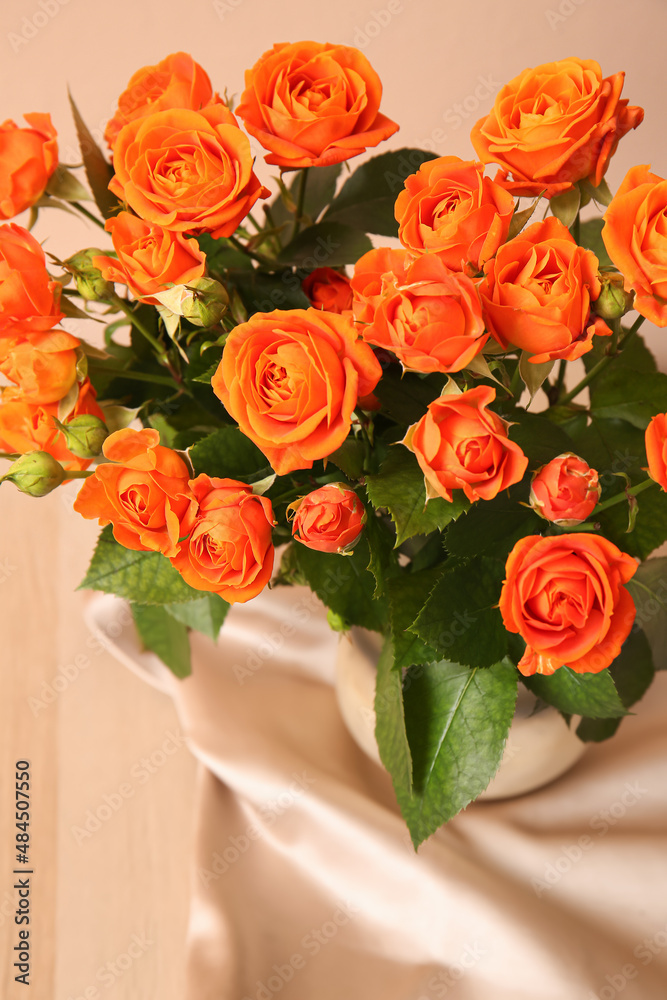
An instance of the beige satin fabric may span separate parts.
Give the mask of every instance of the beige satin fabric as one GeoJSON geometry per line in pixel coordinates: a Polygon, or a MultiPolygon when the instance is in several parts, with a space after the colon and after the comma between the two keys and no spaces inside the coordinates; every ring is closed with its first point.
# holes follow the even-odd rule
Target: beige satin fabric
{"type": "Polygon", "coordinates": [[[413,853],[387,774],[360,752],[342,725],[332,687],[336,637],[327,628],[323,611],[307,589],[277,589],[231,611],[218,647],[196,634],[193,638],[194,674],[173,692],[191,747],[203,763],[199,796],[198,841],[190,928],[187,1000],[438,1000],[441,996],[463,1000],[610,1000],[621,993],[625,1000],[663,1000],[667,995],[667,680],[662,674],[635,716],[626,720],[612,742],[592,747],[569,774],[541,791],[507,802],[473,805],[413,853]]]}

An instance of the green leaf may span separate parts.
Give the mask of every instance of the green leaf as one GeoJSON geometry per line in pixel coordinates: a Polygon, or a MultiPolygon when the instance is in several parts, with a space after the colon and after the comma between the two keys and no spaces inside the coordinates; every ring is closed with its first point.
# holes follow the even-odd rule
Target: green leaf
{"type": "MultiPolygon", "coordinates": [[[[624,643],[620,654],[609,667],[609,672],[614,682],[623,705],[628,709],[641,699],[653,681],[655,673],[649,642],[644,632],[638,628],[632,631],[624,643]]],[[[621,719],[599,719],[583,718],[577,729],[577,734],[581,740],[599,742],[609,738],[614,734],[620,723],[621,719]]]]}
{"type": "Polygon", "coordinates": [[[70,92],[68,92],[70,104],[75,123],[79,144],[87,178],[96,203],[104,218],[110,218],[117,212],[119,205],[117,198],[109,191],[108,185],[113,175],[113,170],[100,149],[95,142],[78,109],[70,92]]]}
{"type": "MultiPolygon", "coordinates": [[[[328,166],[310,169],[307,177],[303,210],[306,217],[316,222],[323,209],[330,203],[334,196],[337,184],[337,180],[342,170],[342,164],[338,163],[328,166]]],[[[288,207],[281,191],[268,207],[267,215],[270,215],[272,224],[278,229],[284,229],[288,226],[293,225],[297,196],[297,191],[300,181],[300,171],[295,171],[293,179],[287,190],[287,197],[292,204],[292,208],[288,207]]]]}
{"type": "Polygon", "coordinates": [[[176,431],[170,424],[168,420],[163,414],[158,412],[151,414],[148,418],[148,424],[159,432],[161,445],[174,449],[177,435],[176,431]]]}
{"type": "Polygon", "coordinates": [[[473,504],[468,512],[464,514],[448,527],[445,539],[446,548],[452,555],[464,558],[480,555],[506,556],[517,541],[528,534],[540,534],[546,524],[538,515],[517,501],[516,490],[512,490],[509,497],[505,492],[490,500],[473,504]]]}
{"type": "Polygon", "coordinates": [[[575,184],[570,190],[565,192],[550,199],[550,208],[553,214],[569,229],[575,221],[580,208],[581,192],[575,184]]]}
{"type": "Polygon", "coordinates": [[[215,593],[208,593],[190,602],[170,604],[165,606],[165,610],[177,621],[190,628],[200,632],[215,641],[225,620],[230,605],[215,593]]]}
{"type": "Polygon", "coordinates": [[[157,605],[147,606],[133,603],[132,612],[139,635],[144,646],[158,655],[177,677],[183,678],[191,674],[190,651],[188,629],[173,618],[165,608],[157,605]]]}
{"type": "Polygon", "coordinates": [[[437,375],[424,378],[408,373],[402,376],[398,366],[391,366],[385,370],[374,392],[382,404],[382,412],[401,425],[409,425],[419,420],[426,412],[428,405],[439,396],[446,382],[446,376],[437,375]]]}
{"type": "Polygon", "coordinates": [[[597,218],[580,223],[580,244],[586,248],[591,250],[595,253],[601,267],[613,267],[612,262],[606,250],[601,234],[604,223],[603,219],[597,218]]]}
{"type": "Polygon", "coordinates": [[[541,198],[537,197],[528,207],[520,211],[515,208],[508,233],[507,242],[515,238],[523,229],[532,216],[541,198]]]}
{"type": "Polygon", "coordinates": [[[240,295],[249,315],[258,312],[271,312],[277,309],[305,309],[310,307],[310,302],[303,292],[300,278],[290,269],[271,274],[254,269],[249,271],[236,273],[233,280],[234,286],[240,295]]]}
{"type": "Polygon", "coordinates": [[[210,275],[224,277],[229,269],[252,270],[253,266],[252,260],[248,255],[241,251],[230,241],[224,238],[214,239],[208,232],[198,236],[196,241],[201,251],[205,252],[207,270],[210,275]]]}
{"type": "Polygon", "coordinates": [[[523,678],[524,684],[535,694],[543,700],[565,713],[593,718],[618,718],[627,714],[608,669],[595,673],[578,674],[566,666],[561,666],[551,675],[534,675],[523,678]]]}
{"type": "Polygon", "coordinates": [[[590,387],[590,408],[595,417],[602,419],[622,419],[644,431],[653,416],[664,411],[667,405],[667,374],[657,373],[638,372],[611,363],[595,380],[590,387]]]}
{"type": "Polygon", "coordinates": [[[584,178],[577,182],[583,196],[587,199],[585,203],[582,199],[582,204],[586,204],[588,200],[593,199],[599,206],[608,206],[611,202],[613,196],[608,186],[606,179],[603,177],[598,186],[594,186],[588,178],[584,178]]]}
{"type": "Polygon", "coordinates": [[[327,461],[331,462],[339,468],[349,480],[353,481],[359,479],[363,475],[364,448],[360,439],[348,437],[338,449],[329,455],[327,461]]]}
{"type": "Polygon", "coordinates": [[[213,477],[234,479],[246,483],[250,483],[262,478],[272,471],[266,456],[235,426],[225,426],[195,443],[189,450],[189,456],[196,476],[203,472],[213,477]]]}
{"type": "Polygon", "coordinates": [[[398,565],[397,556],[394,550],[394,532],[382,517],[378,516],[370,507],[367,511],[367,519],[365,530],[370,552],[368,570],[374,575],[376,587],[373,594],[373,598],[379,598],[385,595],[388,582],[398,571],[398,565]]]}
{"type": "Polygon", "coordinates": [[[655,668],[659,670],[667,670],[667,557],[650,558],[640,564],[633,579],[626,585],[633,598],[637,610],[636,625],[644,632],[651,647],[655,668]]]}
{"type": "Polygon", "coordinates": [[[401,444],[391,447],[378,475],[368,475],[366,482],[368,495],[374,507],[387,509],[396,527],[396,547],[408,538],[418,534],[427,534],[436,529],[442,529],[466,509],[468,502],[460,491],[451,503],[439,497],[426,502],[426,494],[423,474],[414,455],[401,444]]]}
{"type": "MultiPolygon", "coordinates": [[[[323,209],[328,206],[334,197],[338,179],[342,169],[342,162],[331,165],[309,169],[306,184],[303,211],[305,216],[316,222],[323,209]]],[[[289,189],[294,196],[299,178],[297,173],[289,189]]]]}
{"type": "Polygon", "coordinates": [[[396,199],[403,188],[406,177],[417,171],[423,162],[436,158],[434,154],[421,150],[404,148],[373,157],[358,167],[345,183],[324,216],[326,221],[333,220],[365,232],[394,237],[398,235],[398,225],[394,216],[394,207],[396,199]]]}
{"type": "Polygon", "coordinates": [[[357,228],[328,220],[305,228],[282,250],[278,258],[279,262],[310,270],[323,266],[336,267],[355,263],[363,254],[372,249],[372,242],[357,228]]]}
{"type": "Polygon", "coordinates": [[[63,295],[59,303],[62,313],[68,317],[89,320],[93,320],[96,322],[100,322],[96,317],[78,307],[67,295],[63,295]]]}
{"type": "Polygon", "coordinates": [[[45,190],[48,195],[67,201],[78,201],[93,200],[87,189],[81,184],[73,173],[63,164],[59,164],[49,181],[45,190]]]}
{"type": "Polygon", "coordinates": [[[189,381],[211,385],[211,381],[219,366],[220,361],[219,359],[213,363],[202,373],[191,378],[189,381]]]}
{"type": "Polygon", "coordinates": [[[404,683],[405,724],[412,761],[412,794],[408,797],[399,785],[398,800],[415,848],[484,791],[499,767],[514,713],[517,689],[516,669],[506,660],[484,670],[467,668],[451,662],[442,661],[410,669],[404,683]]]}
{"type": "Polygon", "coordinates": [[[87,573],[78,589],[86,588],[114,594],[140,604],[160,605],[194,600],[202,595],[187,584],[165,556],[156,552],[140,552],[123,547],[113,537],[111,526],[107,525],[101,533],[87,573]]]}
{"type": "Polygon", "coordinates": [[[526,351],[522,351],[520,356],[519,365],[520,376],[523,381],[530,394],[531,404],[535,396],[543,384],[548,378],[555,364],[554,360],[539,364],[534,364],[530,360],[531,355],[526,351]]]}
{"type": "Polygon", "coordinates": [[[509,428],[509,438],[518,444],[530,462],[529,468],[533,470],[545,464],[555,457],[566,452],[573,450],[573,444],[571,439],[562,427],[540,414],[531,414],[518,409],[511,414],[510,419],[518,421],[509,428]]]}
{"type": "Polygon", "coordinates": [[[422,663],[438,660],[438,652],[409,630],[426,603],[433,588],[442,573],[442,564],[418,572],[402,573],[389,581],[387,586],[389,598],[390,622],[394,653],[394,668],[398,670],[422,663]]]}
{"type": "MultiPolygon", "coordinates": [[[[586,429],[575,437],[573,450],[599,472],[603,501],[622,492],[625,486],[624,475],[629,476],[632,486],[646,480],[646,472],[642,469],[647,463],[643,431],[622,420],[604,420],[594,418],[586,429]]],[[[606,537],[631,555],[644,560],[667,538],[667,494],[655,487],[638,496],[639,511],[634,530],[628,534],[628,503],[622,502],[596,516],[606,537]]]]}
{"type": "Polygon", "coordinates": [[[388,639],[384,646],[378,662],[375,700],[374,704],[376,719],[375,733],[381,760],[391,777],[398,800],[410,796],[412,789],[412,765],[405,725],[401,671],[395,667],[392,644],[388,639]]]}
{"type": "Polygon", "coordinates": [[[310,587],[325,605],[350,625],[356,625],[384,633],[386,612],[383,602],[374,600],[375,580],[367,568],[370,556],[367,540],[362,536],[350,555],[331,554],[314,551],[301,544],[295,544],[293,555],[297,570],[304,575],[310,587]]]}
{"type": "Polygon", "coordinates": [[[484,557],[478,557],[465,563],[452,560],[455,565],[445,564],[445,571],[435,586],[427,602],[410,630],[435,649],[441,657],[472,667],[488,667],[504,658],[508,649],[508,635],[504,627],[498,605],[504,573],[504,563],[484,557]]]}

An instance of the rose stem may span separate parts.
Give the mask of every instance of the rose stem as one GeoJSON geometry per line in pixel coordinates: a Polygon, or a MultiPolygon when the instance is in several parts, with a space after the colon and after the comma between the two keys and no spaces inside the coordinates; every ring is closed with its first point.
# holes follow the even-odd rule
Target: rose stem
{"type": "Polygon", "coordinates": [[[87,218],[101,228],[105,230],[105,223],[96,217],[90,212],[82,205],[78,202],[69,202],[74,207],[87,218]]]}
{"type": "Polygon", "coordinates": [[[522,381],[520,371],[520,361],[517,357],[517,364],[512,376],[509,389],[511,396],[516,398],[521,396],[522,392],[521,385],[522,381]]]}
{"type": "Polygon", "coordinates": [[[88,368],[94,373],[111,375],[115,377],[125,378],[131,380],[170,386],[174,388],[174,381],[171,377],[110,367],[101,364],[97,365],[89,359],[88,364],[88,368]]]}
{"type": "Polygon", "coordinates": [[[252,259],[273,269],[276,269],[277,265],[276,261],[269,257],[251,250],[240,241],[236,236],[233,235],[227,238],[236,248],[252,259]]]}
{"type": "MultiPolygon", "coordinates": [[[[594,380],[597,376],[615,357],[615,353],[611,353],[604,356],[587,374],[575,387],[558,400],[559,405],[564,405],[572,400],[587,386],[594,380]]],[[[640,315],[630,329],[624,332],[617,345],[617,351],[628,342],[644,321],[644,317],[640,315]]]]}
{"type": "Polygon", "coordinates": [[[631,496],[636,496],[650,487],[657,484],[653,479],[649,478],[633,487],[628,488],[621,493],[614,496],[596,506],[591,515],[592,517],[609,508],[616,505],[631,496]]]}
{"type": "Polygon", "coordinates": [[[306,185],[309,168],[302,168],[298,184],[297,199],[294,224],[291,236],[291,242],[295,239],[298,234],[303,213],[305,198],[306,185]]]}

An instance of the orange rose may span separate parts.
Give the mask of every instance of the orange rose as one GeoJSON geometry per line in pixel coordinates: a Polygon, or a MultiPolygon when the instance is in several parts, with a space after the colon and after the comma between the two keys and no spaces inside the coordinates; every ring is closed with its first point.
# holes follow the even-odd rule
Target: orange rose
{"type": "Polygon", "coordinates": [[[355,492],[341,483],[331,483],[317,489],[291,504],[287,509],[288,517],[293,515],[292,530],[293,538],[313,550],[330,553],[350,552],[362,532],[366,519],[366,512],[363,504],[355,492]]]}
{"type": "Polygon", "coordinates": [[[103,445],[103,453],[110,463],[98,465],[92,476],[85,480],[73,508],[86,519],[98,519],[101,526],[112,523],[114,536],[119,543],[129,549],[144,551],[158,551],[168,556],[176,555],[179,539],[190,531],[194,514],[194,504],[188,482],[190,471],[183,459],[174,451],[159,444],[159,432],[153,429],[134,430],[126,427],[109,435],[103,445]]]}
{"type": "Polygon", "coordinates": [[[350,430],[352,414],[359,397],[372,393],[381,375],[381,369],[370,347],[359,340],[352,324],[340,315],[310,308],[257,313],[229,334],[220,364],[211,382],[212,388],[245,435],[262,450],[277,473],[283,475],[294,470],[311,468],[314,460],[325,458],[342,445],[350,430]]]}
{"type": "MultiPolygon", "coordinates": [[[[66,446],[64,437],[54,423],[53,417],[58,417],[58,403],[38,404],[27,402],[20,389],[10,387],[3,390],[0,402],[0,450],[12,453],[23,454],[37,450],[47,451],[69,471],[83,470],[90,465],[90,460],[74,456],[66,446]]],[[[80,386],[76,404],[67,417],[68,421],[85,414],[91,414],[104,420],[104,415],[96,401],[96,392],[87,378],[80,386]]]]}
{"type": "Polygon", "coordinates": [[[386,139],[398,130],[398,125],[379,112],[382,88],[379,78],[363,54],[353,47],[304,41],[295,44],[279,43],[265,53],[245,76],[246,88],[236,111],[248,130],[270,153],[265,162],[287,169],[334,164],[356,156],[386,139]]]}
{"type": "Polygon", "coordinates": [[[270,500],[266,497],[253,494],[251,487],[237,480],[213,478],[202,474],[189,483],[197,505],[196,515],[189,536],[171,561],[189,585],[198,590],[214,592],[230,603],[244,603],[257,595],[269,581],[273,567],[274,551],[272,540],[273,511],[270,500]]]}
{"type": "Polygon", "coordinates": [[[178,52],[168,56],[156,65],[143,67],[133,74],[125,91],[120,95],[117,111],[107,125],[104,137],[112,150],[119,132],[129,122],[153,113],[174,108],[184,108],[196,111],[212,103],[219,103],[220,99],[212,90],[210,80],[203,68],[184,52],[178,52]]]}
{"type": "Polygon", "coordinates": [[[329,312],[342,313],[352,310],[352,291],[349,278],[345,274],[328,267],[314,269],[303,281],[302,288],[304,293],[310,301],[312,306],[329,312]]]}
{"type": "Polygon", "coordinates": [[[188,284],[203,276],[206,268],[206,257],[194,239],[187,240],[180,232],[173,232],[147,222],[128,212],[122,212],[107,221],[105,227],[111,234],[117,257],[97,256],[92,259],[93,266],[99,269],[106,280],[127,285],[135,296],[143,301],[156,303],[150,296],[167,289],[172,285],[188,284]]]}
{"type": "Polygon", "coordinates": [[[51,330],[62,318],[63,314],[59,310],[61,284],[51,279],[46,269],[45,255],[40,245],[27,230],[15,224],[0,225],[0,336],[7,333],[13,336],[51,330]]]}
{"type": "Polygon", "coordinates": [[[56,330],[49,333],[32,335],[30,342],[6,337],[0,338],[0,371],[11,381],[18,385],[26,402],[40,404],[56,402],[66,396],[76,381],[77,373],[77,352],[78,340],[65,332],[56,330]]]}
{"type": "Polygon", "coordinates": [[[399,239],[404,246],[416,254],[427,252],[436,253],[450,270],[477,272],[507,238],[515,201],[507,191],[483,175],[484,165],[474,161],[464,161],[456,156],[446,156],[423,163],[417,172],[408,177],[395,205],[395,217],[399,224],[399,239]]]}
{"type": "Polygon", "coordinates": [[[602,180],[620,139],[643,120],[643,109],[629,105],[627,100],[620,100],[624,79],[623,71],[603,79],[599,63],[572,57],[525,70],[501,89],[496,97],[493,111],[473,127],[471,140],[477,154],[484,163],[498,162],[502,167],[495,179],[517,196],[537,196],[543,193],[549,198],[571,189],[577,181],[586,178],[596,187],[602,180]]]}
{"type": "Polygon", "coordinates": [[[562,527],[573,527],[585,521],[592,512],[599,501],[601,491],[596,470],[589,467],[585,461],[572,453],[565,453],[553,459],[534,474],[531,486],[530,504],[538,515],[562,527]]]}
{"type": "Polygon", "coordinates": [[[550,216],[542,222],[535,223],[500,248],[496,256],[485,265],[484,278],[478,287],[488,330],[504,349],[515,346],[532,354],[531,362],[540,363],[555,359],[574,360],[591,349],[593,335],[611,333],[604,322],[590,317],[590,303],[599,296],[601,287],[598,275],[599,262],[592,252],[579,246],[564,225],[556,217],[550,216]]]}
{"type": "Polygon", "coordinates": [[[231,236],[260,197],[267,197],[270,192],[262,186],[253,171],[253,158],[249,141],[238,126],[234,116],[224,104],[214,104],[197,111],[176,109],[158,112],[129,122],[118,135],[114,151],[114,165],[116,172],[109,185],[110,190],[133,209],[142,219],[176,232],[211,232],[214,238],[231,236]]]}
{"type": "Polygon", "coordinates": [[[29,128],[20,128],[10,119],[0,125],[0,219],[10,219],[36,203],[43,193],[58,164],[57,133],[48,114],[33,113],[24,115],[29,128]]]}
{"type": "Polygon", "coordinates": [[[366,253],[356,262],[351,284],[353,295],[354,320],[360,325],[372,323],[382,298],[395,283],[395,276],[404,272],[414,257],[407,250],[382,247],[366,253]]]}
{"type": "Polygon", "coordinates": [[[476,289],[471,279],[463,274],[450,272],[438,255],[427,253],[414,260],[405,250],[402,257],[393,256],[395,271],[383,274],[380,269],[387,264],[387,255],[384,249],[370,251],[361,258],[352,283],[355,294],[355,314],[360,318],[369,315],[370,307],[375,307],[372,319],[360,324],[359,328],[365,341],[393,352],[406,369],[423,373],[461,371],[481,351],[488,338],[476,289]]]}
{"type": "Polygon", "coordinates": [[[605,213],[602,237],[610,258],[623,275],[625,290],[635,290],[634,309],[660,327],[667,326],[667,253],[665,237],[667,210],[667,180],[650,172],[649,165],[639,165],[630,169],[605,213]]]}
{"type": "Polygon", "coordinates": [[[453,489],[463,489],[465,496],[472,502],[479,499],[490,500],[503,490],[522,479],[528,465],[528,460],[518,445],[507,437],[508,423],[486,407],[496,398],[495,388],[479,386],[461,393],[442,396],[430,403],[423,418],[410,427],[403,442],[416,456],[425,478],[427,499],[439,496],[451,502],[453,489]]]}
{"type": "Polygon", "coordinates": [[[624,586],[636,572],[637,563],[604,537],[581,532],[548,537],[530,536],[518,540],[509,556],[499,605],[505,627],[510,632],[520,634],[527,644],[527,648],[517,667],[524,675],[551,674],[563,665],[578,673],[597,673],[609,666],[618,655],[632,627],[636,612],[633,600],[624,586]]]}
{"type": "Polygon", "coordinates": [[[654,416],[651,420],[645,432],[645,443],[648,461],[648,468],[649,476],[660,485],[663,490],[667,492],[667,413],[654,416]]]}

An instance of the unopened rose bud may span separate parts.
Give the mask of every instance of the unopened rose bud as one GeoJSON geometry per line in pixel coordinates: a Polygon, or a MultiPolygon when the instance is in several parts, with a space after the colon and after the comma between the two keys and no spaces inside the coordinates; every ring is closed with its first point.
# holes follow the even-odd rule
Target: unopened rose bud
{"type": "Polygon", "coordinates": [[[342,483],[333,483],[324,486],[293,502],[287,509],[287,517],[293,517],[292,532],[294,539],[314,550],[323,552],[345,554],[350,552],[361,535],[366,519],[366,512],[363,504],[355,492],[342,483]]]}
{"type": "Polygon", "coordinates": [[[223,285],[214,279],[203,277],[193,281],[188,287],[192,292],[192,296],[183,302],[183,316],[194,325],[206,328],[214,326],[218,323],[228,307],[229,297],[223,285]]]}
{"type": "Polygon", "coordinates": [[[553,459],[534,474],[531,486],[530,504],[538,515],[551,522],[562,527],[574,527],[587,519],[599,501],[601,491],[596,470],[589,467],[585,461],[572,453],[565,453],[553,459]]]}
{"type": "Polygon", "coordinates": [[[57,420],[54,421],[65,438],[67,449],[75,456],[86,459],[95,457],[101,453],[103,444],[110,433],[106,425],[99,417],[88,414],[83,414],[73,418],[66,425],[57,420]]]}
{"type": "Polygon", "coordinates": [[[618,319],[633,308],[634,292],[625,292],[624,287],[624,280],[622,274],[602,274],[600,279],[602,287],[601,293],[593,305],[596,314],[606,320],[618,319]]]}
{"type": "Polygon", "coordinates": [[[35,451],[23,455],[12,464],[7,473],[0,478],[0,483],[6,480],[12,482],[22,492],[34,497],[42,497],[48,494],[62,483],[68,475],[60,463],[48,453],[43,451],[35,451]]]}
{"type": "Polygon", "coordinates": [[[103,277],[101,271],[93,265],[93,258],[103,255],[103,251],[95,248],[89,248],[76,254],[64,261],[64,266],[74,277],[79,296],[88,301],[106,301],[114,295],[114,286],[103,277]]]}

